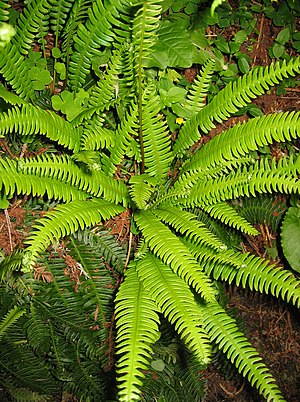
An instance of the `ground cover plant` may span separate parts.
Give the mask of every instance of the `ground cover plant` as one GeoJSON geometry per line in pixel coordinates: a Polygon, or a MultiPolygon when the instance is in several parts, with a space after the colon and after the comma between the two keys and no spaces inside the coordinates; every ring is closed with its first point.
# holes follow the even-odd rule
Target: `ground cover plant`
{"type": "MultiPolygon", "coordinates": [[[[0,95],[3,100],[0,127],[1,136],[20,147],[17,157],[1,157],[1,208],[5,210],[15,195],[31,196],[24,206],[29,233],[24,241],[26,248],[1,259],[1,287],[0,366],[3,392],[13,400],[51,400],[64,397],[66,392],[85,400],[200,400],[203,394],[203,386],[196,373],[209,364],[214,350],[219,349],[267,400],[284,401],[270,372],[223,305],[219,281],[225,281],[275,296],[299,307],[299,280],[291,270],[278,268],[262,258],[239,251],[228,234],[237,231],[254,236],[258,233],[231,201],[273,192],[299,195],[299,156],[293,152],[278,160],[258,152],[262,147],[275,142],[296,140],[299,136],[299,112],[262,114],[252,107],[252,115],[260,114],[223,132],[204,145],[200,141],[216,124],[249,107],[251,101],[282,81],[296,76],[300,70],[300,58],[285,58],[267,67],[249,69],[246,56],[237,53],[241,44],[237,38],[230,51],[237,60],[237,67],[224,76],[228,66],[217,50],[195,44],[189,49],[190,38],[202,38],[199,25],[189,26],[198,7],[197,2],[181,2],[180,13],[176,13],[176,2],[156,1],[71,1],[31,0],[18,18],[15,26],[2,41],[0,69],[3,79],[0,95]],[[175,67],[188,67],[197,61],[203,66],[193,84],[182,81],[175,67]],[[215,94],[210,90],[217,74],[229,84],[215,94]],[[37,155],[40,137],[46,137],[47,151],[37,155]]],[[[7,18],[8,2],[0,2],[2,21],[7,18]]],[[[222,39],[218,38],[215,47],[222,47],[222,39]]]]}

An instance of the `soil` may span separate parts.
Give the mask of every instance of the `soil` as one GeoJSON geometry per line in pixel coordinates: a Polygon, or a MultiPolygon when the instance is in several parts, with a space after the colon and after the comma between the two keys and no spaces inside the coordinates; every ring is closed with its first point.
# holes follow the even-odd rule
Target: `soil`
{"type": "MultiPolygon", "coordinates": [[[[288,402],[300,402],[300,327],[299,312],[289,305],[270,296],[261,295],[257,293],[231,286],[224,285],[225,293],[229,298],[228,307],[234,307],[248,337],[260,353],[276,380],[285,397],[288,402]]],[[[265,400],[231,367],[220,367],[220,364],[212,364],[204,374],[206,381],[206,402],[259,402],[265,400]]],[[[15,200],[8,209],[0,214],[0,249],[4,254],[8,254],[14,249],[21,247],[27,232],[27,228],[23,226],[25,215],[25,210],[21,200],[15,200]]],[[[265,114],[281,111],[299,110],[300,102],[300,87],[287,88],[286,94],[277,97],[274,89],[269,93],[258,98],[255,102],[265,114]]],[[[258,33],[256,46],[253,47],[252,53],[247,52],[253,61],[253,65],[268,65],[270,61],[268,53],[268,48],[273,42],[275,36],[280,29],[273,26],[271,21],[260,16],[257,21],[258,33]]],[[[248,118],[245,116],[231,118],[226,122],[216,127],[203,141],[207,141],[218,133],[242,120],[248,118]]],[[[260,240],[254,238],[246,240],[244,245],[247,250],[259,255],[261,248],[260,240]]],[[[11,153],[3,140],[0,144],[0,153],[11,153]]],[[[118,236],[127,236],[127,227],[124,225],[119,227],[118,236]]],[[[230,30],[221,33],[228,38],[234,33],[230,30]]],[[[187,77],[191,78],[194,74],[193,68],[186,72],[187,77]]],[[[120,217],[123,223],[125,217],[120,217]]]]}

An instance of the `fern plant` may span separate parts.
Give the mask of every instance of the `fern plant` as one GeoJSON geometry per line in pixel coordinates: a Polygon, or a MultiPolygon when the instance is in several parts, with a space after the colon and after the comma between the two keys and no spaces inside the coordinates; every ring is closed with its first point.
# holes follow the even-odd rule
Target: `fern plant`
{"type": "MultiPolygon", "coordinates": [[[[299,137],[299,112],[278,113],[255,118],[228,129],[203,146],[195,146],[202,136],[285,78],[300,73],[300,58],[256,68],[225,87],[206,104],[206,96],[213,73],[213,61],[208,60],[186,96],[190,117],[183,121],[174,140],[162,112],[164,107],[158,90],[159,76],[155,70],[146,67],[156,40],[161,14],[162,1],[92,0],[32,0],[17,20],[15,37],[1,50],[0,69],[3,79],[0,95],[8,106],[0,117],[0,133],[2,137],[14,134],[29,141],[40,135],[57,144],[56,151],[33,157],[0,158],[1,193],[9,200],[15,194],[31,195],[54,201],[56,206],[35,222],[26,240],[24,253],[4,258],[1,278],[10,290],[16,286],[14,271],[22,273],[26,281],[19,300],[11,296],[2,325],[11,320],[8,334],[18,334],[17,329],[26,315],[19,305],[23,297],[30,300],[28,334],[32,340],[55,338],[50,327],[43,334],[35,333],[35,321],[43,321],[43,311],[57,315],[63,324],[63,338],[51,345],[56,352],[58,381],[66,371],[63,354],[77,354],[83,373],[80,382],[89,372],[91,394],[81,393],[79,397],[103,400],[108,397],[91,390],[101,388],[94,375],[85,366],[95,367],[98,355],[97,347],[84,331],[79,331],[80,345],[71,342],[64,351],[62,339],[72,339],[76,325],[81,327],[84,315],[101,314],[99,337],[107,329],[103,307],[107,296],[97,269],[86,254],[73,244],[75,265],[82,268],[80,298],[68,293],[66,280],[57,272],[44,300],[41,283],[34,276],[42,255],[48,247],[64,238],[90,227],[116,228],[119,221],[124,221],[128,243],[126,259],[111,258],[111,264],[119,264],[120,279],[115,301],[118,401],[139,400],[142,396],[142,385],[153,358],[153,351],[160,336],[161,316],[169,321],[200,366],[209,364],[213,345],[217,346],[260,393],[269,401],[284,400],[271,374],[257,352],[218,302],[218,288],[215,281],[222,280],[281,298],[300,307],[299,280],[287,269],[281,269],[254,255],[237,252],[213,232],[200,217],[204,214],[228,227],[255,236],[258,231],[229,203],[235,199],[269,193],[299,194],[300,186],[298,178],[300,167],[298,155],[276,161],[260,157],[259,148],[275,141],[290,141],[299,137]],[[36,91],[26,63],[34,42],[46,59],[54,81],[43,91],[36,91]],[[50,58],[46,35],[50,31],[55,36],[50,58]],[[94,358],[88,362],[86,356],[90,353],[94,358]]],[[[100,241],[94,242],[94,249],[106,253],[100,241]]],[[[12,341],[3,333],[2,338],[12,347],[12,341]]],[[[1,2],[0,7],[5,10],[9,2],[1,2]]],[[[51,264],[44,259],[42,266],[47,268],[51,264]]],[[[73,375],[71,385],[79,381],[73,375]]],[[[15,342],[28,342],[23,338],[15,342]]]]}

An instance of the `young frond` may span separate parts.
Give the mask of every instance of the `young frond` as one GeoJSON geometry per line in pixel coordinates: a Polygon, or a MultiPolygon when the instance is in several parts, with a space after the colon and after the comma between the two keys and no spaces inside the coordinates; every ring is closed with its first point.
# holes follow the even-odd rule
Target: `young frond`
{"type": "Polygon", "coordinates": [[[82,201],[76,200],[64,205],[57,206],[53,211],[48,213],[33,226],[35,230],[25,241],[28,246],[24,260],[24,268],[27,270],[32,268],[39,254],[47,248],[53,241],[84,228],[100,222],[101,219],[106,220],[120,213],[125,209],[112,203],[99,199],[90,199],[92,200],[82,201]]]}
{"type": "Polygon", "coordinates": [[[147,88],[144,93],[143,99],[142,116],[143,144],[144,152],[145,172],[151,176],[155,176],[159,181],[165,180],[166,179],[172,157],[170,138],[166,123],[164,122],[159,114],[160,108],[161,110],[160,100],[158,96],[152,88],[147,88]]]}
{"type": "Polygon", "coordinates": [[[129,402],[140,399],[142,382],[141,379],[146,376],[142,371],[149,368],[152,351],[151,346],[156,342],[159,337],[158,325],[159,321],[158,310],[156,305],[139,280],[136,271],[135,263],[132,263],[125,273],[125,280],[121,285],[116,300],[116,306],[115,311],[116,319],[117,335],[116,339],[118,360],[117,365],[117,369],[119,384],[119,402],[129,402]]]}
{"type": "Polygon", "coordinates": [[[299,159],[295,161],[286,159],[282,160],[277,163],[273,159],[270,163],[267,159],[263,159],[247,169],[243,169],[218,179],[202,181],[191,189],[188,195],[179,202],[186,206],[193,206],[212,205],[219,202],[237,198],[243,196],[256,196],[257,193],[268,193],[277,192],[289,194],[299,193],[300,189],[300,184],[295,172],[299,172],[300,166],[299,159]]]}
{"type": "Polygon", "coordinates": [[[12,132],[16,132],[21,135],[40,134],[45,135],[50,139],[57,142],[61,145],[78,152],[80,144],[80,140],[82,132],[82,128],[73,128],[71,124],[53,112],[48,110],[47,111],[37,107],[29,105],[23,105],[20,109],[15,107],[9,110],[5,113],[0,113],[0,134],[6,134],[12,132]]]}
{"type": "Polygon", "coordinates": [[[197,357],[202,364],[209,364],[211,352],[206,332],[201,328],[201,315],[197,315],[197,305],[195,301],[194,296],[187,284],[174,273],[170,267],[166,265],[153,255],[149,253],[137,263],[137,273],[149,295],[153,299],[167,319],[174,325],[175,329],[190,349],[197,357]]]}
{"type": "Polygon", "coordinates": [[[155,190],[155,186],[157,183],[157,179],[147,174],[142,174],[140,175],[132,176],[130,179],[130,187],[129,192],[131,197],[139,209],[146,209],[147,205],[147,201],[149,201],[150,196],[155,190]]]}
{"type": "Polygon", "coordinates": [[[150,211],[141,211],[135,215],[135,220],[151,251],[155,254],[166,264],[170,265],[174,272],[176,273],[190,285],[194,287],[199,294],[206,300],[215,300],[215,292],[209,279],[203,273],[200,266],[193,257],[187,248],[173,232],[169,229],[150,211]]]}
{"type": "Polygon", "coordinates": [[[266,67],[257,67],[253,69],[248,73],[229,84],[215,96],[211,102],[207,105],[198,113],[189,120],[185,124],[180,131],[178,138],[173,148],[174,156],[179,156],[188,148],[200,139],[200,135],[198,128],[206,134],[211,128],[215,127],[214,120],[220,123],[231,115],[235,113],[241,108],[247,105],[251,100],[264,93],[272,86],[276,85],[282,80],[290,75],[293,76],[300,72],[300,57],[293,58],[289,61],[278,62],[266,67]]]}
{"type": "Polygon", "coordinates": [[[49,25],[48,21],[49,17],[49,13],[51,6],[48,0],[31,0],[27,5],[23,12],[19,14],[16,27],[16,34],[12,40],[12,44],[15,45],[18,51],[23,54],[27,54],[33,43],[35,38],[37,35],[41,38],[45,37],[48,33],[49,29],[49,25]]]}
{"type": "Polygon", "coordinates": [[[247,377],[252,386],[256,387],[259,392],[269,401],[283,402],[285,401],[275,383],[275,381],[256,350],[246,338],[239,330],[234,320],[216,303],[208,303],[205,305],[199,305],[200,311],[203,316],[205,324],[205,328],[211,340],[216,343],[219,348],[223,351],[243,376],[247,377]]]}
{"type": "Polygon", "coordinates": [[[115,132],[103,126],[104,119],[99,116],[98,114],[94,114],[94,116],[88,120],[85,121],[84,124],[83,132],[81,140],[81,149],[86,150],[97,150],[105,148],[112,148],[115,144],[115,132]]]}
{"type": "Polygon", "coordinates": [[[50,25],[51,29],[54,33],[55,37],[58,38],[62,31],[65,25],[68,18],[68,16],[76,0],[48,0],[49,4],[51,5],[50,14],[50,25]]]}
{"type": "Polygon", "coordinates": [[[17,95],[6,89],[3,84],[0,84],[0,98],[4,100],[6,102],[12,105],[15,105],[20,106],[27,103],[27,102],[17,95]]]}

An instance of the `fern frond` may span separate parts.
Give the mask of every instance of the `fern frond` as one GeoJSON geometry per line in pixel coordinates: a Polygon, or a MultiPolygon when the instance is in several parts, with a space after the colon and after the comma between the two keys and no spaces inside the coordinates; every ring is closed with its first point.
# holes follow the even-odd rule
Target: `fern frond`
{"type": "Polygon", "coordinates": [[[19,52],[17,48],[14,44],[10,43],[4,49],[0,51],[0,72],[4,77],[6,82],[10,84],[15,92],[22,98],[26,100],[35,98],[32,82],[29,77],[28,72],[28,68],[25,62],[24,56],[19,52]]]}
{"type": "Polygon", "coordinates": [[[116,341],[117,345],[117,355],[119,355],[117,366],[117,372],[119,376],[119,400],[122,402],[130,402],[139,399],[141,392],[142,378],[146,375],[141,371],[149,368],[150,363],[149,361],[152,351],[151,345],[158,339],[159,335],[158,327],[159,319],[157,312],[157,307],[144,288],[138,278],[136,271],[135,265],[131,264],[125,275],[125,279],[119,289],[116,299],[116,306],[115,310],[117,333],[116,341]]]}
{"type": "Polygon", "coordinates": [[[197,306],[192,293],[188,285],[173,272],[171,268],[160,261],[159,259],[148,253],[142,260],[138,261],[136,269],[138,274],[145,288],[151,297],[159,307],[162,312],[175,327],[175,329],[190,349],[197,357],[202,364],[207,364],[210,360],[211,351],[209,345],[206,333],[201,329],[201,315],[197,315],[197,306]]]}
{"type": "Polygon", "coordinates": [[[49,4],[48,0],[31,0],[27,5],[19,16],[17,21],[16,30],[16,34],[12,40],[12,44],[16,46],[17,51],[23,54],[27,54],[33,43],[36,35],[39,34],[39,36],[43,38],[48,34],[49,28],[48,21],[49,17],[49,13],[51,5],[49,4]],[[40,31],[42,26],[42,32],[40,31]]]}
{"type": "Polygon", "coordinates": [[[194,186],[187,197],[182,199],[183,205],[190,206],[194,206],[211,205],[219,202],[244,196],[254,196],[258,193],[277,192],[290,194],[295,193],[299,193],[300,189],[300,184],[295,172],[299,172],[299,159],[294,162],[293,159],[283,159],[276,163],[275,159],[270,162],[267,159],[263,159],[247,169],[239,170],[228,175],[215,180],[202,181],[194,186]]]}
{"type": "Polygon", "coordinates": [[[138,105],[133,103],[129,110],[127,112],[124,118],[117,129],[115,135],[115,144],[111,150],[110,157],[104,160],[103,159],[104,171],[105,173],[111,176],[115,173],[117,167],[122,161],[133,137],[137,135],[138,123],[138,105]]]}
{"type": "Polygon", "coordinates": [[[120,213],[124,210],[123,208],[114,204],[98,199],[93,199],[88,201],[82,201],[76,200],[64,205],[57,206],[53,211],[48,213],[45,217],[37,221],[37,223],[33,226],[35,230],[26,240],[25,242],[28,246],[24,261],[25,269],[30,269],[34,264],[38,255],[48,247],[53,241],[72,233],[84,228],[95,224],[101,221],[101,219],[108,219],[120,213]]]}
{"type": "Polygon", "coordinates": [[[129,26],[122,22],[120,10],[124,10],[124,8],[121,1],[107,1],[97,0],[88,11],[88,18],[85,24],[79,23],[77,31],[77,35],[74,39],[75,43],[75,51],[72,55],[69,70],[69,76],[72,89],[76,92],[84,83],[91,66],[91,59],[99,53],[100,46],[109,46],[116,37],[116,35],[113,29],[113,25],[119,25],[118,28],[124,30],[124,34],[128,32],[129,26]]]}
{"type": "Polygon", "coordinates": [[[142,174],[140,175],[132,176],[130,180],[130,187],[129,192],[133,200],[139,209],[146,209],[147,205],[147,201],[148,201],[151,195],[155,190],[155,186],[157,183],[157,179],[147,174],[142,174]]]}
{"type": "Polygon", "coordinates": [[[206,331],[208,332],[209,336],[227,356],[236,367],[241,374],[248,379],[252,386],[257,388],[259,392],[269,401],[273,400],[277,402],[285,402],[272,376],[257,352],[246,338],[240,331],[234,320],[216,303],[208,303],[205,305],[199,305],[200,311],[203,316],[206,331]]]}
{"type": "Polygon", "coordinates": [[[54,33],[56,39],[58,39],[66,23],[69,14],[76,0],[48,0],[49,3],[51,7],[50,14],[50,27],[51,29],[54,33]]]}
{"type": "Polygon", "coordinates": [[[221,166],[229,161],[237,159],[245,156],[251,151],[256,151],[262,146],[270,144],[274,142],[285,142],[299,137],[300,129],[300,112],[286,112],[284,113],[277,113],[251,119],[247,122],[243,124],[239,123],[232,128],[222,132],[222,134],[215,137],[195,153],[184,167],[184,171],[192,170],[193,171],[199,171],[213,169],[217,166],[221,166]]]}
{"type": "Polygon", "coordinates": [[[21,109],[15,107],[5,113],[0,114],[0,133],[6,134],[12,132],[16,132],[21,135],[40,134],[45,135],[52,140],[59,142],[57,143],[77,152],[79,151],[80,141],[82,130],[81,128],[73,128],[70,123],[69,123],[53,112],[48,110],[46,111],[37,107],[29,105],[23,105],[21,109]]]}
{"type": "Polygon", "coordinates": [[[176,207],[168,206],[169,207],[155,209],[153,212],[161,221],[169,224],[177,231],[183,234],[195,244],[203,244],[213,248],[217,250],[223,250],[227,248],[225,244],[218,239],[211,231],[207,229],[203,223],[197,220],[197,216],[190,212],[184,211],[176,207]]]}
{"type": "Polygon", "coordinates": [[[166,179],[172,157],[170,135],[169,137],[167,126],[159,114],[161,107],[159,98],[153,88],[147,88],[144,93],[142,104],[142,125],[145,172],[151,176],[155,176],[160,181],[166,179]]]}
{"type": "Polygon", "coordinates": [[[0,187],[8,198],[12,197],[15,193],[20,194],[24,194],[36,196],[44,196],[46,193],[49,199],[61,199],[68,202],[73,199],[77,199],[82,200],[87,198],[88,194],[71,185],[52,178],[44,177],[42,178],[34,175],[23,173],[19,170],[17,161],[8,159],[0,159],[0,187]]]}
{"type": "Polygon", "coordinates": [[[43,179],[53,179],[67,184],[68,183],[75,188],[91,195],[95,197],[102,197],[106,200],[126,205],[128,202],[128,192],[126,186],[122,181],[118,181],[108,177],[100,170],[92,170],[86,171],[79,167],[71,158],[66,155],[62,155],[58,156],[45,154],[34,158],[23,159],[19,160],[18,165],[19,171],[32,176],[30,177],[43,177],[43,179]]]}
{"type": "Polygon", "coordinates": [[[8,313],[3,317],[0,323],[0,341],[1,339],[9,327],[13,325],[20,317],[26,313],[26,310],[16,306],[14,306],[14,307],[10,309],[8,313]]]}
{"type": "Polygon", "coordinates": [[[115,132],[103,126],[104,119],[96,114],[90,119],[86,121],[85,120],[83,132],[81,140],[81,149],[86,150],[98,150],[104,148],[112,148],[115,144],[115,132]]]}
{"type": "Polygon", "coordinates": [[[292,303],[298,307],[300,306],[300,283],[290,271],[271,265],[269,261],[248,253],[242,254],[230,249],[226,251],[217,253],[208,248],[196,246],[189,243],[185,242],[186,245],[201,265],[205,262],[204,266],[205,272],[215,280],[223,280],[229,283],[235,282],[238,286],[240,285],[245,288],[248,287],[253,290],[272,295],[292,303]]]}
{"type": "Polygon", "coordinates": [[[6,102],[12,105],[15,105],[20,106],[24,104],[26,104],[25,100],[13,93],[5,88],[3,84],[0,84],[0,98],[1,98],[6,102]]]}
{"type": "Polygon", "coordinates": [[[184,246],[177,236],[170,231],[151,211],[140,211],[135,216],[135,220],[149,246],[150,250],[160,258],[161,258],[164,263],[170,265],[174,272],[176,273],[190,285],[194,287],[201,295],[206,300],[215,300],[215,293],[209,280],[203,273],[200,267],[190,253],[186,246],[184,246]]]}
{"type": "Polygon", "coordinates": [[[242,216],[231,206],[224,202],[220,202],[211,206],[202,205],[201,208],[211,216],[219,220],[223,223],[243,232],[244,233],[249,234],[254,236],[260,233],[242,216]]]}
{"type": "Polygon", "coordinates": [[[300,72],[300,57],[292,58],[289,62],[283,61],[282,63],[278,62],[266,67],[258,67],[253,69],[248,73],[229,84],[214,97],[213,100],[187,122],[181,129],[177,140],[173,148],[174,156],[179,156],[188,148],[198,141],[200,137],[198,126],[205,134],[214,126],[213,119],[220,123],[234,113],[251,102],[251,100],[264,93],[272,86],[276,85],[282,80],[290,75],[293,76],[300,72]]]}
{"type": "Polygon", "coordinates": [[[195,80],[191,86],[188,91],[187,96],[186,108],[190,110],[194,114],[200,111],[206,104],[206,98],[211,80],[214,70],[215,60],[211,59],[206,62],[195,80]]]}
{"type": "Polygon", "coordinates": [[[8,10],[10,6],[9,1],[10,0],[3,0],[1,1],[0,2],[0,22],[4,22],[8,20],[9,18],[9,14],[8,10]]]}
{"type": "Polygon", "coordinates": [[[93,86],[90,92],[89,104],[93,107],[97,107],[100,112],[107,109],[115,103],[119,95],[118,92],[118,76],[120,73],[123,54],[123,47],[121,47],[116,50],[113,53],[103,76],[98,80],[97,84],[93,86]]]}

